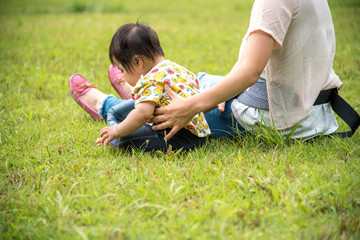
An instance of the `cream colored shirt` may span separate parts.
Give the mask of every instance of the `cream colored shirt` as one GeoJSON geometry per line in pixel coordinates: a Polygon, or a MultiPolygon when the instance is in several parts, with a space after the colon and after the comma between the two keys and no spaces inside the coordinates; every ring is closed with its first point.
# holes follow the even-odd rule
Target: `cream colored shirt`
{"type": "Polygon", "coordinates": [[[329,7],[326,0],[255,0],[251,13],[250,24],[241,46],[239,56],[239,61],[241,61],[242,51],[246,44],[247,38],[255,31],[259,30],[271,35],[276,42],[270,58],[265,68],[265,72],[267,84],[270,111],[272,122],[277,129],[285,129],[295,125],[304,119],[309,113],[320,91],[336,87],[340,88],[342,84],[340,80],[332,69],[333,60],[335,53],[335,32],[329,7]]]}

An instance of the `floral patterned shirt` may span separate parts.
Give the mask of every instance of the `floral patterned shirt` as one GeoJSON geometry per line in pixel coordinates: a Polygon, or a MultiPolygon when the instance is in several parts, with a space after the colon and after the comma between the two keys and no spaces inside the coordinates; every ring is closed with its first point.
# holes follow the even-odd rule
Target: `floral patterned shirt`
{"type": "MultiPolygon", "coordinates": [[[[133,90],[132,97],[135,101],[135,104],[146,101],[151,101],[156,103],[156,107],[162,107],[168,105],[171,101],[170,96],[165,92],[164,87],[165,83],[169,85],[175,92],[185,98],[199,93],[199,82],[195,74],[189,71],[183,67],[175,63],[168,60],[164,60],[151,69],[145,76],[141,76],[133,90]]],[[[186,127],[186,128],[199,137],[204,137],[211,134],[211,132],[203,113],[196,114],[186,127]]]]}

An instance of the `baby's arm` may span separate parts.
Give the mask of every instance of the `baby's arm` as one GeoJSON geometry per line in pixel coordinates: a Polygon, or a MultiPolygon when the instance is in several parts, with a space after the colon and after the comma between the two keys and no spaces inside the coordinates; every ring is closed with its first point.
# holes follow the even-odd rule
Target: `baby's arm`
{"type": "Polygon", "coordinates": [[[96,142],[99,147],[102,143],[105,147],[111,140],[125,136],[135,131],[145,124],[150,118],[153,115],[155,107],[155,102],[145,101],[146,102],[141,102],[135,105],[135,109],[130,112],[124,121],[116,125],[106,127],[100,130],[100,138],[98,138],[96,142]]]}

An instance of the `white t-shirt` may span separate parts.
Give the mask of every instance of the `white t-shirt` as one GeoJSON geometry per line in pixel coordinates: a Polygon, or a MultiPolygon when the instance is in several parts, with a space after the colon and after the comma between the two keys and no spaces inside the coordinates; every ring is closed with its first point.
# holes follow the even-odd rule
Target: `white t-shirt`
{"type": "Polygon", "coordinates": [[[335,32],[329,7],[326,0],[308,0],[304,1],[294,0],[255,0],[251,13],[250,24],[247,32],[243,40],[240,50],[239,61],[241,61],[242,51],[246,44],[247,38],[255,31],[259,30],[269,34],[273,37],[276,42],[270,58],[265,68],[270,113],[272,122],[277,129],[285,129],[293,126],[305,119],[309,113],[320,91],[341,86],[342,84],[340,80],[332,70],[332,66],[335,53],[335,32]]]}

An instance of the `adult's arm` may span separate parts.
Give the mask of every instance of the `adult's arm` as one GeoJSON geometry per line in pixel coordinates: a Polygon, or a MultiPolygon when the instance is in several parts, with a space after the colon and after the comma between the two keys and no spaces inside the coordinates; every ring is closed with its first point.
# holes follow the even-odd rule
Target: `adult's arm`
{"type": "Polygon", "coordinates": [[[264,69],[269,59],[275,43],[275,41],[271,36],[264,32],[259,30],[254,32],[248,37],[241,61],[236,63],[232,69],[222,80],[212,87],[200,93],[189,98],[181,98],[172,91],[170,87],[165,86],[165,89],[172,99],[172,102],[166,107],[156,109],[152,121],[160,124],[152,126],[154,130],[160,130],[172,126],[172,130],[167,134],[166,139],[170,139],[173,135],[183,127],[186,126],[193,116],[200,112],[202,112],[220,103],[230,99],[236,96],[250,86],[256,83],[260,75],[264,69]]]}

